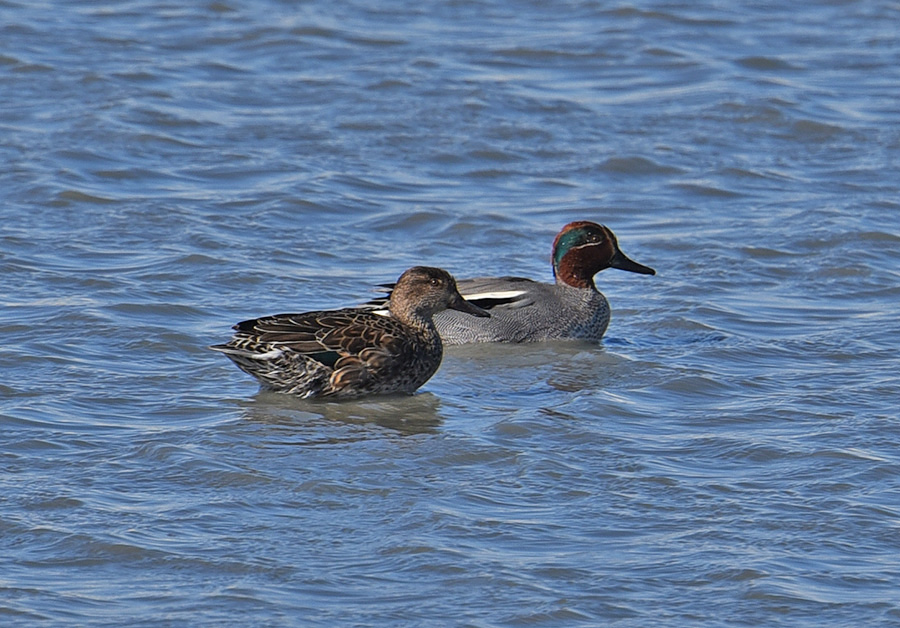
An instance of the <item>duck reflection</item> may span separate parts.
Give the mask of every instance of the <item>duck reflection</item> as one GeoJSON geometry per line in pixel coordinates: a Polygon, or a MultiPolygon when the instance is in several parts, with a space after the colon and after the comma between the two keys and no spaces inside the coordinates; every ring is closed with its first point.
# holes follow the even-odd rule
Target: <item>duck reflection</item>
{"type": "Polygon", "coordinates": [[[578,392],[584,390],[601,389],[622,379],[622,370],[628,370],[629,359],[607,351],[602,345],[588,341],[550,341],[541,343],[519,344],[475,344],[449,347],[445,355],[440,382],[434,385],[444,385],[448,382],[465,391],[467,396],[480,395],[494,396],[533,391],[540,388],[566,392],[578,392]]]}
{"type": "Polygon", "coordinates": [[[402,435],[410,435],[433,432],[444,422],[440,412],[440,400],[436,395],[426,392],[410,395],[385,396],[362,399],[355,401],[329,401],[314,399],[309,400],[273,392],[260,391],[250,400],[244,402],[247,420],[274,425],[299,425],[310,426],[339,423],[362,427],[373,425],[391,430],[402,435]]]}

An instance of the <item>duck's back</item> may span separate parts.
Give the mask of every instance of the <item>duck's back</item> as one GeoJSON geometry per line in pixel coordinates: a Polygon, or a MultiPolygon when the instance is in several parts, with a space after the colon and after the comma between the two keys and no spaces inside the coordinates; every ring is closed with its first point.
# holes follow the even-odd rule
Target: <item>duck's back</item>
{"type": "Polygon", "coordinates": [[[504,277],[500,278],[477,278],[458,281],[459,291],[471,302],[489,311],[491,318],[474,319],[450,310],[439,313],[434,318],[436,326],[446,346],[479,342],[530,342],[559,339],[600,339],[608,326],[610,311],[606,298],[596,290],[575,288],[563,285],[542,283],[523,278],[504,277]]]}

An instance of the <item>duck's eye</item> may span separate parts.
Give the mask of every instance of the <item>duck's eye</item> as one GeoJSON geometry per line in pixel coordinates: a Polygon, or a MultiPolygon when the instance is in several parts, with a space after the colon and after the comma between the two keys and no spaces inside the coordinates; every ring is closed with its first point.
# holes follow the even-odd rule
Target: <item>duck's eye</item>
{"type": "Polygon", "coordinates": [[[431,278],[429,282],[431,286],[435,287],[440,286],[441,282],[440,279],[436,278],[431,278]]]}

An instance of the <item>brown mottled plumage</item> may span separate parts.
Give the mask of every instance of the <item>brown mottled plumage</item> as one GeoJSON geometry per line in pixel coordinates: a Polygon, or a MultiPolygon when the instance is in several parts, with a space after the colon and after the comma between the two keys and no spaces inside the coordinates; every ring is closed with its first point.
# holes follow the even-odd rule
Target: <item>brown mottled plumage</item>
{"type": "Polygon", "coordinates": [[[485,311],[464,301],[458,292],[453,277],[444,270],[426,267],[415,267],[405,271],[398,280],[389,302],[389,315],[382,315],[369,309],[355,308],[268,316],[235,324],[235,335],[227,344],[210,347],[225,354],[240,368],[257,379],[264,388],[305,397],[355,397],[374,394],[412,393],[429,379],[441,363],[443,348],[432,318],[436,312],[451,308],[476,316],[489,316],[485,311]]]}

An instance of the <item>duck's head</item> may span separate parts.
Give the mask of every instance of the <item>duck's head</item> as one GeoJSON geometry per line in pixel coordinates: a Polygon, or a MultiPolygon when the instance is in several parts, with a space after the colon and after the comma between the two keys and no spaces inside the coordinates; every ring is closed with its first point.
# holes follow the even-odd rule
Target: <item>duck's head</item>
{"type": "Polygon", "coordinates": [[[455,279],[446,271],[439,268],[416,266],[405,271],[397,281],[390,296],[389,305],[392,314],[402,316],[401,312],[415,313],[419,316],[425,316],[429,318],[434,314],[445,309],[454,309],[478,317],[490,317],[489,313],[465,300],[458,291],[455,279]]]}
{"type": "Polygon", "coordinates": [[[655,275],[655,270],[631,260],[620,251],[615,234],[605,226],[588,221],[577,221],[568,224],[561,230],[554,240],[552,259],[554,276],[557,282],[574,287],[595,289],[593,278],[595,274],[607,268],[614,268],[642,274],[655,275]]]}

